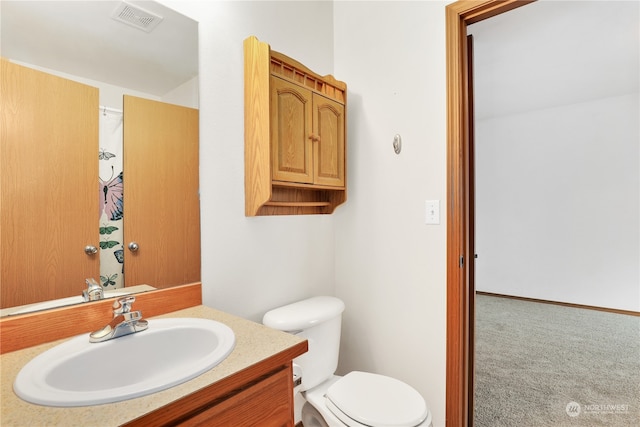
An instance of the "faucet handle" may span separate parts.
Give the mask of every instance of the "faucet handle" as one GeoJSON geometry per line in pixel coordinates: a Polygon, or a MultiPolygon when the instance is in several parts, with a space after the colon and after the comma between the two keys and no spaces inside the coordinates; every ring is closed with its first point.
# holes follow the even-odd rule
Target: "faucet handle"
{"type": "Polygon", "coordinates": [[[135,296],[126,296],[128,297],[119,298],[114,301],[113,306],[113,313],[114,317],[122,314],[129,313],[132,305],[135,300],[135,296]]]}
{"type": "Polygon", "coordinates": [[[102,287],[94,278],[88,278],[85,280],[87,287],[82,293],[84,301],[90,301],[101,300],[104,296],[102,287]]]}
{"type": "Polygon", "coordinates": [[[87,285],[87,287],[96,286],[100,286],[94,278],[87,278],[86,277],[85,282],[87,285]]]}

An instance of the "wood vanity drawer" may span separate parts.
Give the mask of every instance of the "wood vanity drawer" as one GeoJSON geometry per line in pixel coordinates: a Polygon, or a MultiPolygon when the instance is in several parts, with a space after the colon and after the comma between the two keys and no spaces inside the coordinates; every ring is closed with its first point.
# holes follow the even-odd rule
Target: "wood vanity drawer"
{"type": "Polygon", "coordinates": [[[190,426],[225,427],[294,427],[294,408],[292,359],[307,351],[308,343],[303,341],[271,357],[235,373],[144,415],[123,424],[122,427],[157,427],[190,426]]]}
{"type": "Polygon", "coordinates": [[[291,367],[275,373],[237,393],[227,399],[181,423],[180,426],[187,426],[191,427],[200,426],[214,427],[231,426],[235,427],[250,426],[272,427],[293,426],[293,390],[291,367]]]}

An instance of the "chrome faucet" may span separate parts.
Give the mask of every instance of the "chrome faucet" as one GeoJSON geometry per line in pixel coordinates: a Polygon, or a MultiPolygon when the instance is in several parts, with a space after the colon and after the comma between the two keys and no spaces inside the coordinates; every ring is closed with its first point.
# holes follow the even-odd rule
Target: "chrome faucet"
{"type": "Polygon", "coordinates": [[[131,306],[135,300],[135,296],[127,296],[116,300],[113,305],[113,318],[111,322],[100,329],[91,333],[89,340],[93,343],[101,342],[138,332],[145,331],[148,327],[148,321],[143,319],[140,311],[131,311],[131,306]]]}
{"type": "Polygon", "coordinates": [[[85,280],[87,287],[87,289],[83,291],[82,295],[85,302],[99,300],[103,299],[104,295],[102,286],[93,278],[89,278],[85,280]]]}

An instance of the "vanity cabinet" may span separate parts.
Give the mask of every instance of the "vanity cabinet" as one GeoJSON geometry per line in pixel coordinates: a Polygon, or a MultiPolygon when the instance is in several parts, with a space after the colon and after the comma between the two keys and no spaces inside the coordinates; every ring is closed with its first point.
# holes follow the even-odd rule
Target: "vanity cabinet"
{"type": "Polygon", "coordinates": [[[254,426],[271,427],[293,426],[293,395],[292,372],[290,368],[285,368],[270,375],[244,388],[239,389],[230,397],[212,403],[212,407],[179,423],[180,426],[203,426],[212,427],[237,426],[254,426]]]}
{"type": "Polygon", "coordinates": [[[256,37],[250,37],[244,41],[245,69],[245,212],[246,216],[305,214],[329,214],[346,200],[346,84],[330,76],[320,76],[298,62],[280,53],[271,50],[268,44],[261,42],[256,37]]]}
{"type": "Polygon", "coordinates": [[[135,305],[150,322],[155,318],[201,318],[221,322],[233,329],[236,339],[234,349],[221,363],[191,380],[151,394],[117,403],[69,408],[60,408],[31,404],[19,398],[13,391],[13,383],[21,368],[35,356],[59,344],[59,340],[85,333],[103,326],[112,313],[111,301],[106,300],[35,314],[3,318],[0,322],[0,349],[3,353],[0,362],[0,410],[3,427],[31,425],[64,426],[71,420],[83,420],[84,425],[143,427],[175,426],[242,427],[264,426],[269,427],[294,426],[294,405],[292,361],[308,351],[308,342],[302,338],[202,305],[202,288],[200,282],[188,285],[138,294],[135,305]]]}
{"type": "Polygon", "coordinates": [[[293,403],[293,378],[291,362],[265,375],[256,369],[250,369],[238,378],[223,381],[194,393],[122,426],[127,427],[172,426],[191,427],[199,426],[216,427],[248,427],[252,426],[271,427],[294,426],[293,403]]]}

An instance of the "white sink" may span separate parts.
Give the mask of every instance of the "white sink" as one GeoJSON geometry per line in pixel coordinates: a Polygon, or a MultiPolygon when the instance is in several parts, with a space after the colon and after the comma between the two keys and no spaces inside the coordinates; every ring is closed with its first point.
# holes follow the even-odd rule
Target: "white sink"
{"type": "Polygon", "coordinates": [[[235,343],[235,334],[228,326],[212,320],[195,318],[173,318],[169,319],[151,319],[147,330],[100,343],[89,343],[89,333],[75,337],[40,354],[25,365],[19,373],[14,384],[14,390],[19,397],[29,402],[42,405],[63,407],[84,406],[116,402],[146,395],[169,388],[194,378],[222,362],[233,350],[235,343]]]}

